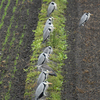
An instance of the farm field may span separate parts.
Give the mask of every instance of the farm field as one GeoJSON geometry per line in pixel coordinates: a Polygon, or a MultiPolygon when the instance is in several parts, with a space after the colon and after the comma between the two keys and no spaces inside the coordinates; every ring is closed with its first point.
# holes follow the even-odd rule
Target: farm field
{"type": "MultiPolygon", "coordinates": [[[[100,28],[99,30],[100,24],[100,0],[54,0],[58,5],[58,11],[55,11],[52,15],[57,18],[54,22],[54,26],[59,29],[54,30],[55,35],[51,35],[50,43],[49,41],[46,46],[50,45],[54,48],[54,52],[51,58],[52,62],[49,64],[57,73],[58,77],[54,77],[49,79],[54,83],[49,89],[49,95],[47,99],[48,100],[99,100],[100,96],[100,28]],[[85,25],[84,27],[78,27],[78,23],[83,13],[88,11],[93,14],[85,25]],[[66,11],[63,13],[62,9],[66,11]],[[60,6],[62,4],[66,5],[60,6]],[[63,17],[65,15],[66,19],[63,17]],[[61,1],[62,3],[58,3],[61,1]],[[67,6],[67,10],[66,7],[64,7],[67,6]],[[67,52],[67,57],[66,55],[67,52]]],[[[0,100],[34,100],[34,94],[36,87],[36,79],[39,74],[35,66],[38,57],[45,45],[39,46],[42,40],[41,35],[43,30],[42,29],[46,19],[45,14],[46,16],[46,10],[44,9],[41,10],[41,7],[47,9],[47,6],[51,0],[0,0],[0,100]]]]}
{"type": "Polygon", "coordinates": [[[62,94],[62,100],[99,100],[100,96],[100,0],[66,0],[68,1],[66,15],[67,20],[66,24],[67,34],[69,35],[67,41],[68,45],[67,50],[68,54],[67,52],[68,59],[66,60],[65,61],[65,65],[68,67],[63,67],[64,74],[64,79],[65,81],[63,85],[64,88],[62,94]],[[93,14],[85,25],[84,27],[78,27],[78,24],[80,19],[84,12],[89,12],[93,14]]]}
{"type": "Polygon", "coordinates": [[[27,66],[26,66],[29,62],[30,56],[32,52],[31,51],[31,44],[34,38],[34,32],[31,31],[34,30],[35,30],[37,25],[38,17],[38,13],[41,6],[41,0],[4,0],[0,0],[0,100],[23,100],[24,94],[25,84],[26,74],[23,70],[23,68],[27,68],[27,66]]]}

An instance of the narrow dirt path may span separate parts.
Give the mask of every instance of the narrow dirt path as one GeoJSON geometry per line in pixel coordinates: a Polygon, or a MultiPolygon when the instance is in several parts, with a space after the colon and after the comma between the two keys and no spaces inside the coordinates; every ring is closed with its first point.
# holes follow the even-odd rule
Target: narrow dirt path
{"type": "Polygon", "coordinates": [[[66,66],[63,67],[64,74],[64,82],[63,86],[64,88],[62,92],[62,100],[98,100],[99,97],[100,99],[100,28],[99,30],[100,24],[100,1],[98,0],[68,0],[67,10],[66,15],[67,20],[66,24],[66,28],[68,32],[66,33],[69,35],[67,40],[68,46],[67,50],[68,52],[67,54],[68,58],[65,62],[66,66]],[[93,14],[94,14],[85,25],[84,27],[78,27],[79,20],[84,12],[88,12],[87,11],[92,13],[93,14]]]}

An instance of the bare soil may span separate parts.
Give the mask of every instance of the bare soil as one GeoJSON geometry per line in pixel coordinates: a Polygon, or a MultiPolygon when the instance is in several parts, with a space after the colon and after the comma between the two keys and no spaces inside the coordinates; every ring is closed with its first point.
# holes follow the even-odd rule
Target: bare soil
{"type": "Polygon", "coordinates": [[[67,18],[66,27],[68,37],[67,42],[68,43],[67,52],[68,59],[66,60],[65,61],[65,65],[63,68],[64,74],[63,72],[64,80],[62,94],[62,100],[99,100],[100,98],[100,0],[67,0],[68,2],[66,13],[66,20],[67,18]],[[85,25],[84,27],[78,27],[78,24],[81,17],[84,12],[89,12],[93,14],[85,25]]]}
{"type": "MultiPolygon", "coordinates": [[[[31,49],[31,45],[34,38],[34,33],[31,31],[36,29],[38,18],[38,14],[41,7],[42,1],[43,0],[32,0],[32,2],[25,0],[24,4],[22,1],[24,0],[19,0],[18,5],[14,14],[14,19],[13,19],[10,31],[10,35],[6,44],[5,47],[4,51],[0,52],[2,53],[0,56],[2,56],[1,62],[0,65],[0,81],[4,82],[1,84],[0,85],[0,100],[24,100],[25,84],[26,74],[23,70],[23,69],[28,67],[29,66],[25,66],[29,63],[30,59],[30,55],[32,54],[31,49]],[[15,39],[13,42],[12,46],[9,45],[14,35],[13,32],[15,32],[15,39]],[[19,41],[21,40],[21,37],[24,32],[24,38],[23,36],[21,45],[19,45],[19,41]],[[15,67],[16,65],[16,67],[17,71],[14,73],[14,67],[15,67]],[[16,57],[19,55],[18,59],[16,60],[16,57]],[[17,61],[17,64],[15,65],[15,60],[17,61]],[[9,84],[9,83],[11,82],[11,88],[9,84]],[[10,46],[11,47],[11,49],[9,50],[10,46]],[[19,27],[16,27],[17,26],[19,27]],[[14,75],[14,78],[13,76],[14,75]]],[[[4,41],[7,34],[7,31],[8,27],[10,24],[11,23],[10,20],[13,15],[13,8],[16,4],[16,0],[11,0],[10,6],[9,6],[7,10],[7,14],[4,20],[4,24],[2,28],[0,30],[0,51],[2,50],[4,41]]],[[[6,1],[3,4],[3,6],[0,12],[0,21],[4,13],[4,9],[8,2],[8,0],[4,0],[6,1]]]]}

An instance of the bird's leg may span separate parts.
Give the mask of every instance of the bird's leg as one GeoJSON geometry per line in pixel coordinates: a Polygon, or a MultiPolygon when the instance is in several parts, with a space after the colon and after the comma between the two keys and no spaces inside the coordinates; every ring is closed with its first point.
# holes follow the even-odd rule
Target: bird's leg
{"type": "Polygon", "coordinates": [[[84,24],[81,25],[84,26],[84,24]]]}
{"type": "Polygon", "coordinates": [[[47,96],[46,92],[45,91],[44,96],[47,96]]]}
{"type": "Polygon", "coordinates": [[[47,62],[50,62],[48,58],[47,57],[47,62]]]}

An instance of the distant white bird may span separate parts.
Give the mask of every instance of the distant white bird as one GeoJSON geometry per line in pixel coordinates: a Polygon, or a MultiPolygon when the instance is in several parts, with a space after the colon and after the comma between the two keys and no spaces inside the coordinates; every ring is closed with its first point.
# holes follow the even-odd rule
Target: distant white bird
{"type": "Polygon", "coordinates": [[[35,100],[38,100],[44,96],[46,96],[46,90],[48,89],[48,85],[51,84],[53,84],[47,81],[46,82],[42,82],[37,88],[35,94],[35,100]]]}
{"type": "Polygon", "coordinates": [[[85,23],[88,19],[89,21],[90,15],[94,15],[90,13],[84,13],[81,18],[79,24],[79,26],[84,26],[85,23]]]}
{"type": "Polygon", "coordinates": [[[49,17],[52,12],[56,9],[57,9],[57,4],[55,2],[51,2],[48,7],[47,13],[47,17],[49,17]]]}

